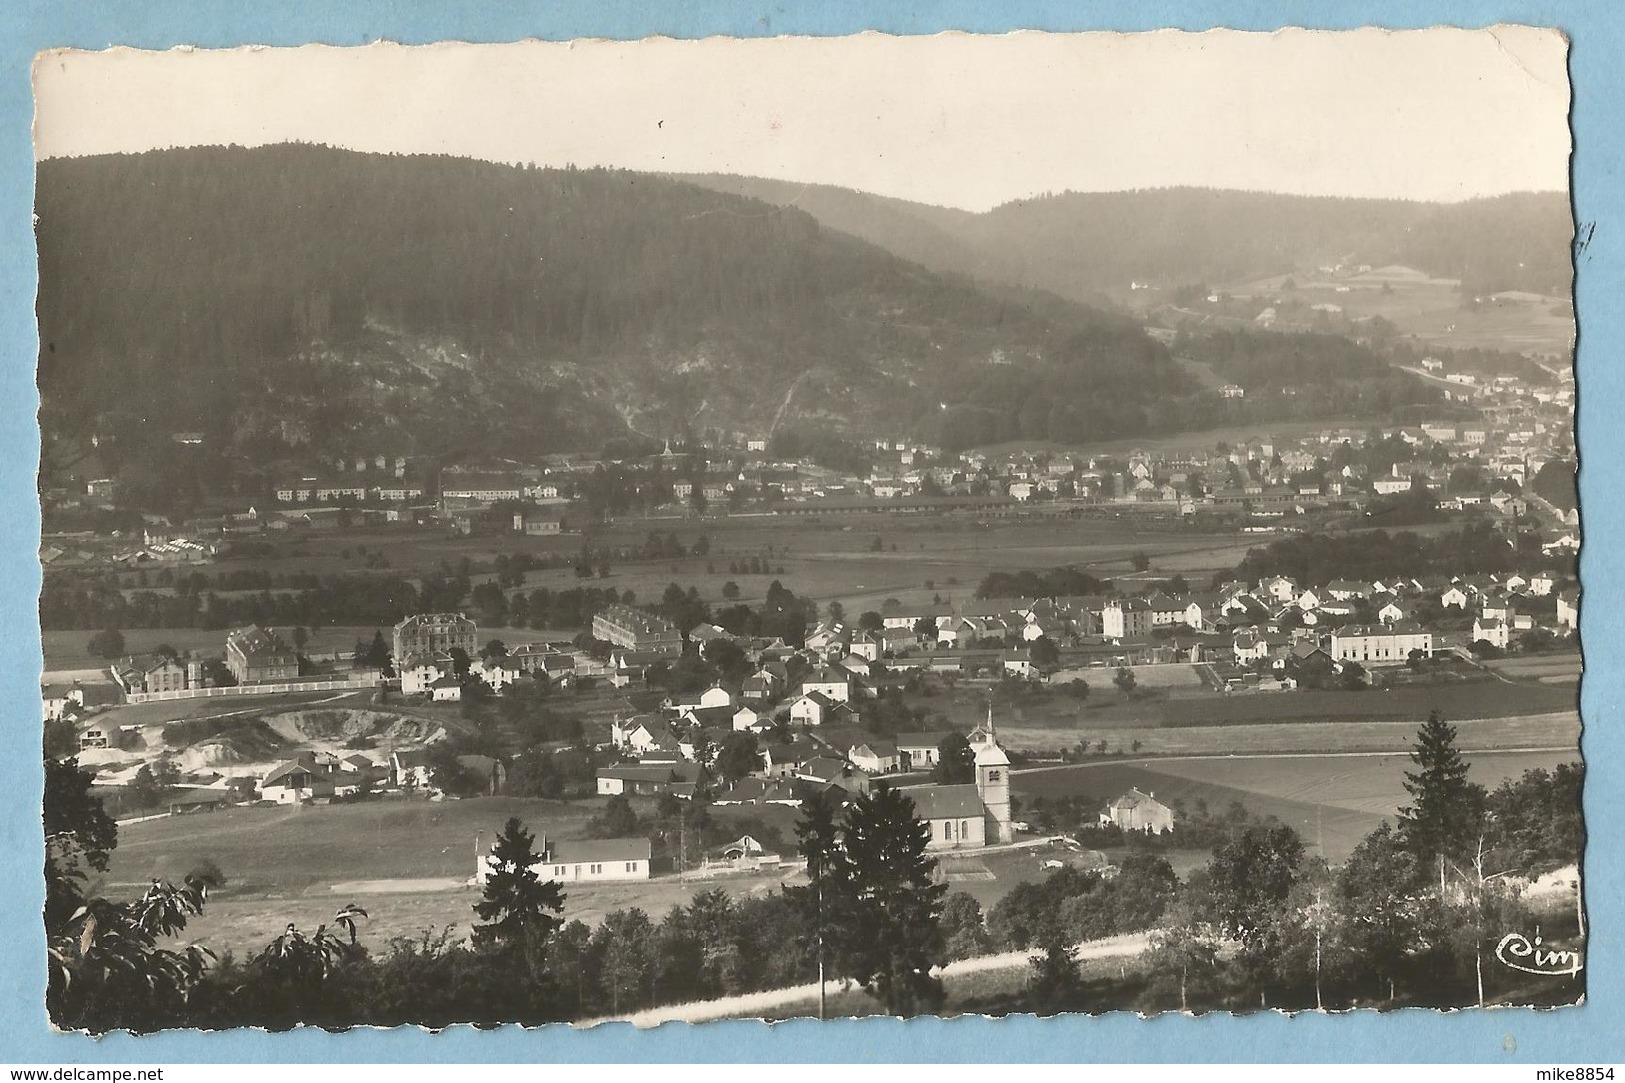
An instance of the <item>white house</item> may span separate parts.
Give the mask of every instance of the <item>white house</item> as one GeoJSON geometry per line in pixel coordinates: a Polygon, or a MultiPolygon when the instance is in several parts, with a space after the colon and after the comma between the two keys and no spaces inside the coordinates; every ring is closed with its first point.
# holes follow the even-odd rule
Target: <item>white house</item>
{"type": "Polygon", "coordinates": [[[1507,622],[1498,618],[1479,617],[1474,619],[1473,638],[1475,642],[1483,641],[1504,650],[1510,642],[1510,628],[1507,622]]]}
{"type": "Polygon", "coordinates": [[[789,712],[790,719],[793,723],[810,726],[818,726],[823,725],[835,703],[820,692],[810,692],[802,695],[792,703],[789,712]]]}
{"type": "MultiPolygon", "coordinates": [[[[603,881],[645,880],[650,878],[652,849],[648,838],[631,838],[555,841],[543,837],[541,858],[530,867],[539,879],[569,883],[603,881]]],[[[496,869],[494,857],[488,853],[480,859],[476,878],[482,885],[496,869]]]]}
{"type": "Polygon", "coordinates": [[[523,673],[520,663],[504,657],[493,657],[477,662],[471,666],[472,672],[483,680],[495,692],[500,692],[521,678],[523,673]]]}
{"type": "Polygon", "coordinates": [[[421,655],[408,659],[400,666],[399,673],[402,693],[406,695],[425,694],[429,693],[433,684],[452,671],[453,663],[449,656],[437,657],[421,655]]]}
{"type": "Polygon", "coordinates": [[[732,720],[732,726],[735,731],[743,731],[755,729],[762,720],[762,716],[751,708],[742,706],[734,714],[732,720]]]}
{"type": "Polygon", "coordinates": [[[1560,593],[1557,602],[1556,617],[1558,626],[1572,631],[1578,628],[1578,603],[1579,593],[1577,589],[1571,588],[1560,593]]]}
{"type": "Polygon", "coordinates": [[[825,666],[803,678],[800,687],[801,694],[820,693],[832,702],[845,703],[851,696],[851,675],[849,671],[829,666],[825,666]]]}

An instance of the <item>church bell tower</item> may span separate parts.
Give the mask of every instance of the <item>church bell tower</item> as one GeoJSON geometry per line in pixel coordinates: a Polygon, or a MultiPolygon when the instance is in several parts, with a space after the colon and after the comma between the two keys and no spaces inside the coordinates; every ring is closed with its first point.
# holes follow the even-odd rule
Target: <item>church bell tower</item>
{"type": "Polygon", "coordinates": [[[985,728],[972,735],[975,769],[975,781],[984,810],[986,843],[990,845],[1012,842],[1014,833],[1010,797],[1009,758],[997,742],[990,703],[985,728]]]}

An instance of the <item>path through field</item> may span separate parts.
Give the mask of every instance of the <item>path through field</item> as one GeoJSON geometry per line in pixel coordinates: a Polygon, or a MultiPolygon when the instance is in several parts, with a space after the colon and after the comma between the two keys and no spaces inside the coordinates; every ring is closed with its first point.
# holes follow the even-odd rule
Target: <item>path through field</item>
{"type": "MultiPolygon", "coordinates": [[[[640,1028],[652,1027],[671,1022],[702,1022],[733,1018],[761,1017],[817,997],[819,988],[816,983],[722,998],[705,1002],[657,1007],[621,1016],[604,1017],[577,1024],[584,1027],[613,1022],[629,1022],[640,1028]]],[[[1036,950],[1008,952],[953,962],[937,971],[939,977],[949,980],[969,975],[1024,967],[1044,953],[1036,950]]],[[[1081,961],[1137,956],[1149,947],[1150,933],[1137,933],[1082,943],[1077,946],[1077,958],[1081,961]]],[[[832,994],[842,986],[832,981],[827,989],[832,994]]]]}

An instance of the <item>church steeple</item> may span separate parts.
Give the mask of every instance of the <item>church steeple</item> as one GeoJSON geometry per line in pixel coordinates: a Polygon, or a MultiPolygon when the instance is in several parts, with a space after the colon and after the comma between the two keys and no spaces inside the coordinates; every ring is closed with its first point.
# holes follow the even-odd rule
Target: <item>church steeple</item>
{"type": "Polygon", "coordinates": [[[990,697],[986,725],[972,735],[976,785],[984,807],[985,839],[988,844],[1008,843],[1014,839],[1010,795],[1009,758],[997,741],[990,697]]]}

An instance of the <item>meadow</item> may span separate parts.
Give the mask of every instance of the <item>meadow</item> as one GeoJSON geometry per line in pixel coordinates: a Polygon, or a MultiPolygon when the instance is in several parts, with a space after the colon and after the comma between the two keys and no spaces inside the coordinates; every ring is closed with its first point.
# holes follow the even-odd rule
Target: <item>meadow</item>
{"type": "MultiPolygon", "coordinates": [[[[1137,741],[1145,754],[1207,754],[1214,755],[1292,752],[1400,752],[1410,747],[1422,717],[1404,720],[1344,722],[1273,722],[1216,726],[1174,727],[1109,726],[1069,732],[1000,723],[998,732],[1001,743],[1012,749],[1055,752],[1085,740],[1092,744],[1105,740],[1109,751],[1128,753],[1137,741]]],[[[1459,747],[1470,750],[1578,749],[1581,721],[1576,711],[1497,718],[1456,720],[1459,747]]]]}
{"type": "Polygon", "coordinates": [[[1200,734],[1200,730],[1253,731],[1275,727],[1310,727],[1306,745],[1300,729],[1288,730],[1290,747],[1306,750],[1337,750],[1345,738],[1334,734],[1365,732],[1365,727],[1399,724],[1409,732],[1434,709],[1450,721],[1539,719],[1533,733],[1543,745],[1562,743],[1578,732],[1578,695],[1573,681],[1512,682],[1484,677],[1352,692],[1302,690],[1260,693],[1214,693],[1195,684],[1192,666],[1135,666],[1138,694],[1127,698],[1114,687],[1115,667],[1095,666],[1060,674],[1053,685],[1006,691],[986,681],[961,681],[932,695],[913,697],[909,704],[958,727],[974,726],[985,714],[990,694],[996,699],[1001,737],[1010,748],[1059,750],[1081,740],[1118,742],[1125,748],[1135,740],[1168,751],[1183,751],[1188,740],[1222,751],[1253,751],[1243,733],[1200,734]],[[1066,684],[1076,676],[1089,686],[1089,694],[1080,700],[1069,693],[1066,684]]]}
{"type": "MultiPolygon", "coordinates": [[[[1166,802],[1178,801],[1191,808],[1200,800],[1217,816],[1235,800],[1258,817],[1273,816],[1298,831],[1307,845],[1335,863],[1344,860],[1362,838],[1409,800],[1402,783],[1410,761],[1405,754],[1325,756],[1289,755],[1109,761],[1015,772],[1012,791],[1021,798],[1085,795],[1103,803],[1135,787],[1166,802]]],[[[1580,758],[1577,753],[1520,752],[1469,756],[1474,780],[1490,789],[1535,767],[1548,768],[1580,758]]]]}
{"type": "MultiPolygon", "coordinates": [[[[190,922],[186,935],[219,950],[247,951],[262,946],[292,921],[308,931],[345,903],[356,902],[370,913],[366,936],[374,946],[449,924],[466,933],[477,892],[465,883],[474,875],[476,851],[488,847],[508,817],[517,815],[537,837],[583,838],[588,820],[602,810],[603,799],[569,802],[503,797],[436,802],[423,799],[379,799],[351,804],[296,807],[242,807],[123,825],[105,883],[113,898],[135,894],[153,877],[178,879],[206,859],[215,862],[228,880],[211,898],[204,915],[190,922]]],[[[777,877],[762,875],[705,881],[666,874],[650,881],[567,887],[566,917],[595,922],[610,910],[638,905],[657,918],[667,909],[714,885],[735,892],[776,890],[777,877]]],[[[790,809],[712,809],[718,821],[747,817],[773,823],[788,837],[795,815],[790,809]]]]}

